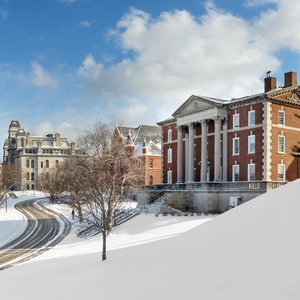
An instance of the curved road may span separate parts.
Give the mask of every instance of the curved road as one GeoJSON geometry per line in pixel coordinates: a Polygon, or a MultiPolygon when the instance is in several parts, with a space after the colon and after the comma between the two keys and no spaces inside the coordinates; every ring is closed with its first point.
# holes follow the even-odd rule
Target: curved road
{"type": "Polygon", "coordinates": [[[22,234],[0,248],[0,270],[10,267],[17,263],[23,262],[44,252],[58,243],[69,233],[71,226],[69,221],[62,215],[46,207],[42,204],[43,200],[33,199],[17,203],[15,207],[18,210],[27,217],[27,226],[22,234]]]}

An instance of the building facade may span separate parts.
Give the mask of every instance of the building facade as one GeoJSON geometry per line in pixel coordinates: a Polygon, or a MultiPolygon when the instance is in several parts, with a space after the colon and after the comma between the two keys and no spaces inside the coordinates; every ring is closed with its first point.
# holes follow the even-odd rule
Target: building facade
{"type": "Polygon", "coordinates": [[[237,205],[285,182],[294,180],[299,177],[298,157],[291,155],[291,147],[300,141],[300,119],[296,117],[300,112],[300,91],[297,81],[297,74],[293,72],[284,73],[284,87],[277,87],[277,80],[268,73],[264,81],[265,89],[263,93],[230,100],[219,99],[192,95],[173,113],[172,118],[158,123],[161,127],[162,133],[162,183],[173,185],[172,189],[181,190],[180,194],[172,195],[171,190],[168,196],[171,203],[176,197],[182,198],[181,206],[188,202],[187,206],[203,210],[225,210],[231,205],[237,205]],[[184,190],[189,191],[194,190],[194,195],[188,197],[182,193],[184,190]]]}
{"type": "Polygon", "coordinates": [[[161,131],[159,126],[147,125],[141,125],[136,128],[130,127],[116,126],[116,132],[123,140],[125,147],[130,148],[130,152],[136,157],[137,157],[144,168],[144,184],[146,185],[161,184],[161,131]]]}
{"type": "Polygon", "coordinates": [[[8,137],[4,142],[3,151],[3,163],[15,165],[19,179],[18,178],[19,185],[17,188],[21,190],[31,190],[38,189],[43,177],[49,174],[50,170],[57,167],[67,159],[76,155],[84,155],[85,151],[76,147],[75,143],[70,143],[67,139],[62,137],[59,133],[54,134],[49,134],[45,137],[37,136],[31,136],[30,133],[26,133],[18,121],[12,120],[9,126],[8,137]]]}

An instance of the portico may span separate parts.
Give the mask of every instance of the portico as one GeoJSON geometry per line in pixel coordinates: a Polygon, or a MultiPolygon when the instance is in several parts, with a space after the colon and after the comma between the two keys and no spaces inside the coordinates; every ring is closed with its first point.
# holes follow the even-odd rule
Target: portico
{"type": "Polygon", "coordinates": [[[194,182],[195,175],[194,172],[195,166],[199,163],[201,167],[200,174],[200,182],[207,182],[208,178],[207,174],[208,170],[208,123],[213,121],[214,125],[214,132],[210,133],[210,135],[214,135],[214,146],[213,167],[214,181],[227,181],[227,114],[224,108],[218,103],[215,104],[210,101],[199,101],[199,97],[195,98],[192,96],[173,115],[177,120],[178,139],[177,144],[177,183],[183,183],[183,173],[185,173],[185,183],[190,183],[194,182]],[[201,161],[196,161],[194,156],[195,146],[195,138],[201,138],[201,161]],[[201,123],[201,135],[196,137],[195,135],[196,127],[201,123]],[[185,171],[183,164],[183,144],[185,144],[185,171]],[[183,138],[183,131],[185,132],[185,136],[183,138]]]}

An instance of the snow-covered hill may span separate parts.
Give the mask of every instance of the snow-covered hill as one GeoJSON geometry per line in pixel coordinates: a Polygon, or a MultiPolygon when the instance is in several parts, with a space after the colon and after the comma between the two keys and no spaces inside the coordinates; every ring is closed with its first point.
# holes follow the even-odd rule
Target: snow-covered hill
{"type": "Polygon", "coordinates": [[[259,197],[223,214],[198,227],[204,221],[195,217],[156,217],[152,215],[142,215],[122,225],[109,239],[112,250],[108,252],[108,261],[100,262],[101,255],[96,250],[101,248],[100,238],[75,244],[70,235],[64,243],[32,262],[0,272],[1,298],[10,299],[95,299],[141,299],[145,300],[158,299],[250,300],[300,299],[300,240],[299,236],[300,222],[300,181],[298,180],[259,197]]]}

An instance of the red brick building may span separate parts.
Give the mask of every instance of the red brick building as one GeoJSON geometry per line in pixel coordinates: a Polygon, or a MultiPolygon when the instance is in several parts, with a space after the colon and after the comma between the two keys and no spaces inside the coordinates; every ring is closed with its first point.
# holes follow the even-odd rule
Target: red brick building
{"type": "Polygon", "coordinates": [[[123,140],[125,147],[128,147],[134,156],[138,158],[144,168],[144,184],[147,185],[160,184],[161,182],[161,132],[159,127],[155,125],[141,125],[137,127],[132,127],[116,126],[116,132],[123,140]]]}
{"type": "MultiPolygon", "coordinates": [[[[291,147],[300,141],[300,119],[294,115],[300,115],[300,90],[297,84],[297,74],[293,72],[284,73],[284,87],[277,87],[276,79],[268,73],[264,81],[265,89],[263,93],[230,100],[226,100],[192,95],[173,113],[172,118],[158,123],[162,130],[162,182],[166,184],[175,184],[175,189],[190,190],[194,188],[204,192],[223,190],[223,195],[219,200],[218,204],[212,205],[210,209],[225,209],[233,199],[228,200],[233,194],[228,190],[235,188],[240,189],[240,202],[246,201],[257,195],[248,190],[255,189],[258,194],[277,186],[282,182],[294,180],[300,176],[297,158],[291,154],[291,147]],[[224,190],[228,195],[224,198],[224,190]],[[242,189],[249,194],[243,194],[242,189]]],[[[197,200],[189,198],[189,206],[203,208],[199,203],[201,196],[197,200]]],[[[206,203],[206,208],[211,206],[206,203]]]]}

